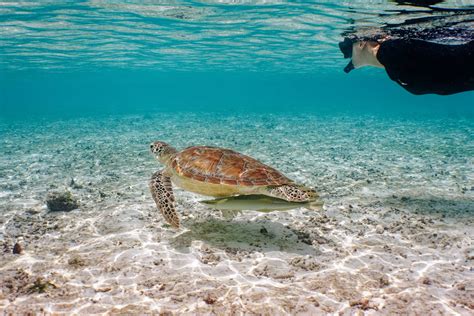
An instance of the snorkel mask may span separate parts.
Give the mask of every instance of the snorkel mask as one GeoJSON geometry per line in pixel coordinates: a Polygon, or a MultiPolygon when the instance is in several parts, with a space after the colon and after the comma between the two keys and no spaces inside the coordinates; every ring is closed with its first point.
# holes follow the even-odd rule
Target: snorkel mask
{"type": "MultiPolygon", "coordinates": [[[[343,55],[345,59],[348,58],[352,58],[352,54],[353,40],[350,39],[346,37],[342,42],[339,42],[339,48],[343,55]]],[[[355,68],[354,67],[352,60],[346,65],[347,66],[343,69],[345,73],[348,73],[355,68]]]]}

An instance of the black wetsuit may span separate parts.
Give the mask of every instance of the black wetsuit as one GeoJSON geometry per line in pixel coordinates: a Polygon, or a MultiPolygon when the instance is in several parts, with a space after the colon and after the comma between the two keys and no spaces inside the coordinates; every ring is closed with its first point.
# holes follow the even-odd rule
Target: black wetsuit
{"type": "Polygon", "coordinates": [[[474,41],[460,45],[448,45],[440,44],[419,40],[409,40],[395,39],[386,41],[381,44],[377,54],[377,58],[381,64],[383,64],[389,77],[410,92],[417,95],[431,93],[443,95],[447,95],[465,91],[474,90],[474,41]]]}

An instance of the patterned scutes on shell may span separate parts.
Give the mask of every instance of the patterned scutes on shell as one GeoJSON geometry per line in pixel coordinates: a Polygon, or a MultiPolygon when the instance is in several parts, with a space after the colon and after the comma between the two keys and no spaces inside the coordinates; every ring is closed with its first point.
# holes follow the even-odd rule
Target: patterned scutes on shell
{"type": "Polygon", "coordinates": [[[177,154],[171,163],[171,167],[180,175],[196,180],[209,183],[216,184],[239,185],[244,186],[262,186],[273,185],[277,186],[294,182],[289,179],[276,170],[250,157],[231,150],[214,147],[200,146],[186,148],[177,154]]]}

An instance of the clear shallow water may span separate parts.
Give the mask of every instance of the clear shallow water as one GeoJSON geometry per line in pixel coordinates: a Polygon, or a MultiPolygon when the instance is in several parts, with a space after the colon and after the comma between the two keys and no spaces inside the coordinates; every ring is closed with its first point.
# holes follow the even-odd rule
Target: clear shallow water
{"type": "Polygon", "coordinates": [[[32,120],[58,118],[94,117],[99,115],[171,113],[184,112],[196,113],[247,114],[250,121],[253,113],[286,113],[290,116],[294,114],[336,115],[354,115],[373,114],[379,116],[396,116],[420,119],[436,117],[440,118],[449,117],[472,118],[474,114],[472,103],[474,99],[474,92],[463,93],[445,97],[430,95],[414,97],[390,80],[381,69],[361,69],[346,76],[342,71],[323,75],[317,73],[313,74],[223,73],[214,72],[202,73],[165,73],[146,71],[124,70],[53,74],[36,72],[4,73],[0,80],[2,87],[2,117],[7,123],[13,120],[32,120]]]}
{"type": "Polygon", "coordinates": [[[369,38],[375,34],[422,36],[439,42],[461,43],[472,38],[472,3],[467,1],[442,1],[430,7],[403,5],[393,1],[247,2],[148,2],[84,1],[59,4],[55,2],[0,2],[0,241],[3,251],[0,261],[0,311],[19,313],[144,313],[149,312],[279,314],[366,313],[402,314],[417,311],[428,314],[472,314],[474,242],[474,92],[445,96],[413,96],[401,89],[380,69],[360,69],[348,75],[341,72],[346,63],[336,45],[346,35],[369,38]],[[150,141],[163,139],[179,148],[197,144],[221,146],[241,151],[279,169],[293,179],[316,188],[326,204],[320,213],[302,209],[266,214],[246,212],[229,221],[198,202],[202,197],[176,188],[177,208],[186,229],[176,232],[165,226],[147,190],[148,177],[160,167],[148,151],[150,141]],[[49,212],[45,202],[49,191],[69,191],[79,200],[80,208],[70,212],[49,212]],[[23,246],[22,256],[11,253],[15,242],[23,246]]]}

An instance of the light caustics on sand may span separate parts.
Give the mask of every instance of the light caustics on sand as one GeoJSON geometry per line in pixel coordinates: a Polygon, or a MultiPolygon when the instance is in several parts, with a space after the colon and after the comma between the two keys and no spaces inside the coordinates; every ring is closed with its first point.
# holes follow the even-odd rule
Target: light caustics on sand
{"type": "Polygon", "coordinates": [[[2,184],[0,231],[4,247],[10,248],[20,239],[25,251],[20,257],[7,252],[0,259],[1,310],[18,314],[42,308],[47,312],[110,313],[174,312],[179,313],[223,313],[229,310],[245,313],[326,313],[366,311],[389,313],[403,313],[414,309],[428,313],[465,314],[470,312],[473,274],[470,269],[474,255],[472,218],[474,177],[472,166],[472,122],[446,119],[416,121],[368,117],[358,119],[272,116],[255,116],[252,129],[244,126],[242,118],[209,116],[205,124],[188,116],[186,121],[176,115],[112,119],[67,121],[68,129],[60,122],[51,124],[43,131],[33,124],[12,131],[2,124],[1,131],[5,149],[0,156],[0,167],[8,182],[2,184]],[[269,162],[296,181],[314,184],[325,204],[322,212],[303,208],[269,213],[245,211],[230,219],[222,218],[219,213],[200,203],[202,196],[176,189],[177,208],[183,220],[183,230],[176,231],[166,227],[148,192],[147,180],[157,165],[144,145],[155,139],[157,129],[161,137],[179,146],[204,143],[219,131],[221,138],[215,139],[216,145],[251,153],[263,162],[269,162]],[[68,190],[80,200],[80,208],[66,213],[47,212],[44,199],[50,189],[68,190]],[[252,141],[254,133],[268,135],[264,141],[252,141]],[[108,131],[107,141],[101,135],[105,127],[108,131]],[[317,148],[317,152],[307,154],[307,148],[317,148]],[[423,141],[423,151],[418,150],[420,137],[423,141]],[[133,125],[140,128],[120,128],[133,125]]]}

